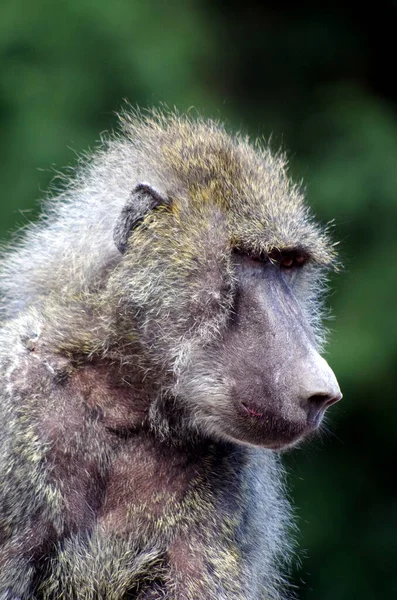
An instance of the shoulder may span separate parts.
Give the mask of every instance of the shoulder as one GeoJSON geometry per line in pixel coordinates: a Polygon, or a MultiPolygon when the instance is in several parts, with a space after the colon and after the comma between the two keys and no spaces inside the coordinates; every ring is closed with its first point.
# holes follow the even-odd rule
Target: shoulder
{"type": "Polygon", "coordinates": [[[31,400],[36,396],[48,392],[50,388],[56,384],[70,368],[70,361],[65,357],[57,354],[47,347],[43,333],[44,324],[40,312],[36,310],[30,310],[17,318],[4,323],[0,331],[0,396],[5,402],[16,403],[28,395],[31,400]]]}

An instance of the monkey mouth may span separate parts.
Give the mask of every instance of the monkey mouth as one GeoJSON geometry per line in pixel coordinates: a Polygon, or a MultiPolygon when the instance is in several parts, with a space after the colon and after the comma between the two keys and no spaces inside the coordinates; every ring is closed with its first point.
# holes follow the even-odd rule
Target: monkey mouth
{"type": "Polygon", "coordinates": [[[264,414],[257,411],[249,406],[243,402],[241,404],[245,411],[251,416],[258,418],[263,418],[264,414]]]}
{"type": "Polygon", "coordinates": [[[268,407],[261,407],[254,404],[239,401],[239,407],[240,413],[243,418],[241,424],[241,439],[247,442],[273,450],[279,451],[292,446],[305,436],[311,433],[315,426],[308,425],[306,418],[302,414],[300,419],[294,420],[290,420],[275,413],[268,407]]]}

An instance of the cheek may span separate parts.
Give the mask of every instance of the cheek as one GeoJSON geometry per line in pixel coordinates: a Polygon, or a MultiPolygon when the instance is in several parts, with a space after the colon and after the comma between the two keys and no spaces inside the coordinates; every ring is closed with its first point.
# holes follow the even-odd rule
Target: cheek
{"type": "Polygon", "coordinates": [[[221,322],[226,321],[232,307],[233,299],[233,291],[231,283],[219,268],[206,273],[199,277],[193,286],[189,296],[187,312],[191,317],[195,324],[205,325],[214,322],[223,323],[221,322]]]}

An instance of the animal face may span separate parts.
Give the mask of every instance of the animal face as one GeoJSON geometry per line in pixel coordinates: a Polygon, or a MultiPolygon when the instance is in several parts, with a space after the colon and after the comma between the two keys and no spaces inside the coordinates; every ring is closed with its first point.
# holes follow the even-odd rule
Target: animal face
{"type": "Polygon", "coordinates": [[[140,204],[144,205],[142,190],[149,196],[146,204],[150,208],[128,240],[126,256],[119,266],[128,290],[122,312],[134,318],[134,330],[152,365],[170,376],[164,384],[190,425],[210,436],[277,449],[290,445],[317,428],[326,409],[342,397],[333,372],[319,353],[320,338],[318,297],[326,263],[332,263],[332,254],[326,242],[307,215],[300,200],[287,187],[275,208],[264,192],[255,201],[255,189],[249,188],[235,200],[226,197],[225,190],[213,184],[163,201],[156,190],[152,194],[150,186],[139,186],[140,204]]]}

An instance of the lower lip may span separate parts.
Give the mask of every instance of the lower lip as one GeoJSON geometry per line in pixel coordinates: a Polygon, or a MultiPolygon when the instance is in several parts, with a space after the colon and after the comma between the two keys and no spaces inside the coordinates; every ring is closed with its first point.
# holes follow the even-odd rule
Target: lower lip
{"type": "Polygon", "coordinates": [[[264,415],[247,406],[246,404],[242,403],[242,406],[247,413],[251,416],[257,418],[263,418],[264,415]]]}

